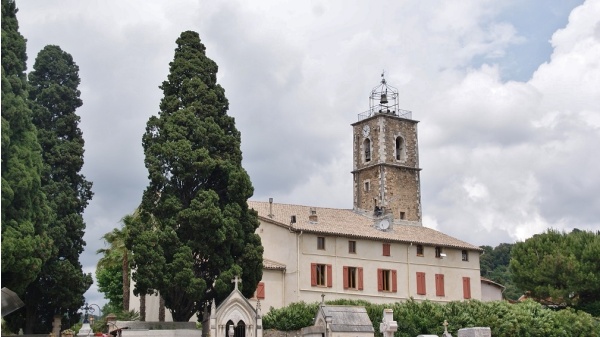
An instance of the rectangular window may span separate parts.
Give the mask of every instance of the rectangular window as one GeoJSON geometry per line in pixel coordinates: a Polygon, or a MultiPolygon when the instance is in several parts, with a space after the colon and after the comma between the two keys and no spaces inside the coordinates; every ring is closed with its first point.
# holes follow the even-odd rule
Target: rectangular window
{"type": "Polygon", "coordinates": [[[378,269],[378,291],[397,292],[397,270],[378,269]]]}
{"type": "Polygon", "coordinates": [[[343,266],[343,285],[344,289],[348,289],[363,290],[363,267],[357,267],[343,266]]]}
{"type": "Polygon", "coordinates": [[[444,279],[444,275],[442,274],[437,274],[435,275],[436,289],[436,296],[445,296],[444,279]]]}
{"type": "Polygon", "coordinates": [[[264,282],[259,282],[257,286],[256,293],[255,297],[258,299],[265,299],[265,286],[264,282]]]}
{"type": "Polygon", "coordinates": [[[321,250],[325,250],[325,237],[317,237],[317,249],[321,250]]]}
{"type": "Polygon", "coordinates": [[[416,251],[417,249],[416,255],[419,256],[424,256],[424,250],[423,245],[417,245],[416,251]]]}
{"type": "Polygon", "coordinates": [[[370,192],[370,181],[365,181],[364,184],[364,191],[368,192],[369,190],[370,192]]]}
{"type": "Polygon", "coordinates": [[[463,295],[464,299],[470,299],[471,297],[471,289],[470,278],[468,277],[463,277],[463,295]]]}
{"type": "Polygon", "coordinates": [[[438,246],[436,246],[435,249],[435,257],[437,258],[441,258],[442,256],[442,248],[438,246]]]}
{"type": "Polygon", "coordinates": [[[462,261],[468,261],[469,259],[468,254],[468,250],[462,250],[462,261]]]}
{"type": "Polygon", "coordinates": [[[328,264],[323,264],[311,263],[311,286],[332,287],[332,265],[328,264]]]}
{"type": "Polygon", "coordinates": [[[417,281],[417,294],[422,295],[426,295],[426,290],[425,273],[423,272],[418,272],[416,273],[417,281]]]}
{"type": "Polygon", "coordinates": [[[352,240],[348,242],[349,244],[349,253],[355,254],[356,252],[356,241],[352,241],[352,240]]]}
{"type": "Polygon", "coordinates": [[[383,256],[391,256],[390,251],[390,244],[388,243],[383,243],[383,256]]]}
{"type": "Polygon", "coordinates": [[[403,220],[405,219],[405,212],[400,212],[400,219],[403,220]]]}

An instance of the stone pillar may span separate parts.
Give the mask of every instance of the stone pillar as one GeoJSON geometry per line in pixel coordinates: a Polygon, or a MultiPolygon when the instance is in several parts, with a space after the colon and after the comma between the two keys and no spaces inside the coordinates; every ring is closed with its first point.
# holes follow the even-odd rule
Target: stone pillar
{"type": "Polygon", "coordinates": [[[210,336],[208,337],[216,337],[217,335],[217,331],[216,312],[216,307],[214,299],[213,300],[211,304],[211,308],[209,321],[210,327],[210,336]]]}
{"type": "Polygon", "coordinates": [[[383,337],[393,337],[398,328],[397,322],[393,320],[393,310],[391,309],[384,309],[383,312],[382,322],[380,324],[380,331],[383,335],[383,337]]]}
{"type": "Polygon", "coordinates": [[[111,313],[106,316],[106,319],[109,333],[117,329],[116,324],[117,317],[116,316],[114,313],[111,313]]]}
{"type": "Polygon", "coordinates": [[[52,328],[52,333],[54,336],[58,336],[60,335],[62,320],[62,316],[60,315],[54,315],[53,319],[52,328]]]}
{"type": "Polygon", "coordinates": [[[458,337],[491,337],[491,329],[488,327],[473,327],[471,328],[463,328],[458,330],[458,337]]]}

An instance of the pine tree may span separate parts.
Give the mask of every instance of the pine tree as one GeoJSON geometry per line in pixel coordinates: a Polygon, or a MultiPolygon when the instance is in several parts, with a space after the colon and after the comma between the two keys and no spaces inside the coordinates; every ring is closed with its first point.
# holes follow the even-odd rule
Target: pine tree
{"type": "Polygon", "coordinates": [[[46,46],[37,56],[34,65],[34,69],[29,75],[30,91],[29,95],[34,124],[37,128],[43,156],[42,189],[47,197],[52,215],[48,224],[48,233],[54,242],[52,255],[44,265],[36,280],[27,287],[24,300],[27,310],[23,313],[26,333],[44,333],[52,329],[53,316],[57,314],[75,317],[78,310],[85,302],[83,295],[92,284],[91,274],[85,274],[79,261],[79,257],[85,245],[83,238],[85,227],[82,214],[92,196],[91,185],[80,172],[83,165],[84,142],[82,133],[78,126],[80,118],[74,111],[83,104],[80,98],[78,67],[74,62],[71,55],[63,51],[57,46],[46,46]]]}
{"type": "Polygon", "coordinates": [[[170,64],[170,74],[161,87],[164,93],[158,117],[154,116],[149,119],[143,141],[145,160],[150,182],[143,194],[141,209],[142,220],[130,234],[137,239],[128,243],[132,248],[134,259],[135,294],[160,292],[175,321],[187,321],[194,313],[201,312],[213,298],[218,302],[225,298],[233,287],[231,280],[234,276],[241,276],[243,294],[251,297],[262,274],[262,248],[259,236],[254,233],[258,226],[257,213],[248,209],[247,200],[253,195],[253,188],[247,173],[242,167],[241,137],[233,118],[227,115],[228,103],[223,88],[216,82],[217,64],[205,55],[205,48],[196,32],[186,31],[178,38],[174,59],[170,64]]]}
{"type": "Polygon", "coordinates": [[[2,130],[1,153],[1,189],[2,197],[1,206],[2,268],[1,272],[2,286],[12,290],[22,297],[27,286],[36,279],[45,261],[49,258],[52,248],[52,242],[45,232],[50,212],[41,184],[42,161],[41,148],[38,142],[36,129],[32,122],[32,113],[28,106],[28,86],[25,73],[26,67],[26,41],[18,31],[17,8],[13,0],[2,0],[2,17],[1,62],[2,66],[1,83],[2,92],[1,101],[2,130]]]}

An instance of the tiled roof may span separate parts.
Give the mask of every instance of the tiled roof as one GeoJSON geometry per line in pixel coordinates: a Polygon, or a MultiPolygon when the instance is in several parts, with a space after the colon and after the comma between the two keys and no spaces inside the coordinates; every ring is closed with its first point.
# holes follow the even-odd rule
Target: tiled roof
{"type": "Polygon", "coordinates": [[[248,201],[249,207],[257,211],[261,221],[271,222],[295,230],[322,234],[380,240],[392,242],[402,242],[438,246],[451,247],[481,251],[479,247],[473,245],[432,229],[418,225],[395,224],[385,231],[379,230],[374,226],[375,220],[348,209],[340,209],[284,204],[255,201],[248,201]],[[314,222],[309,221],[309,216],[311,209],[315,209],[318,220],[314,222]],[[296,215],[296,223],[290,224],[290,218],[296,215]]]}
{"type": "Polygon", "coordinates": [[[501,284],[498,283],[486,278],[482,276],[481,277],[481,281],[495,286],[499,287],[503,289],[507,288],[501,284]]]}
{"type": "Polygon", "coordinates": [[[285,270],[287,265],[279,263],[272,260],[267,259],[263,259],[263,267],[264,269],[281,270],[285,270]]]}

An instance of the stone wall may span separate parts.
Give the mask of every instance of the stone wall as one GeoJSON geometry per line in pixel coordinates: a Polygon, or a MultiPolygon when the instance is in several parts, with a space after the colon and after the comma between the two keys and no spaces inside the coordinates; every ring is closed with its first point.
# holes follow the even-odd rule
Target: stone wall
{"type": "Polygon", "coordinates": [[[301,330],[287,331],[282,331],[271,329],[267,330],[264,330],[263,335],[263,337],[302,337],[301,330]]]}

